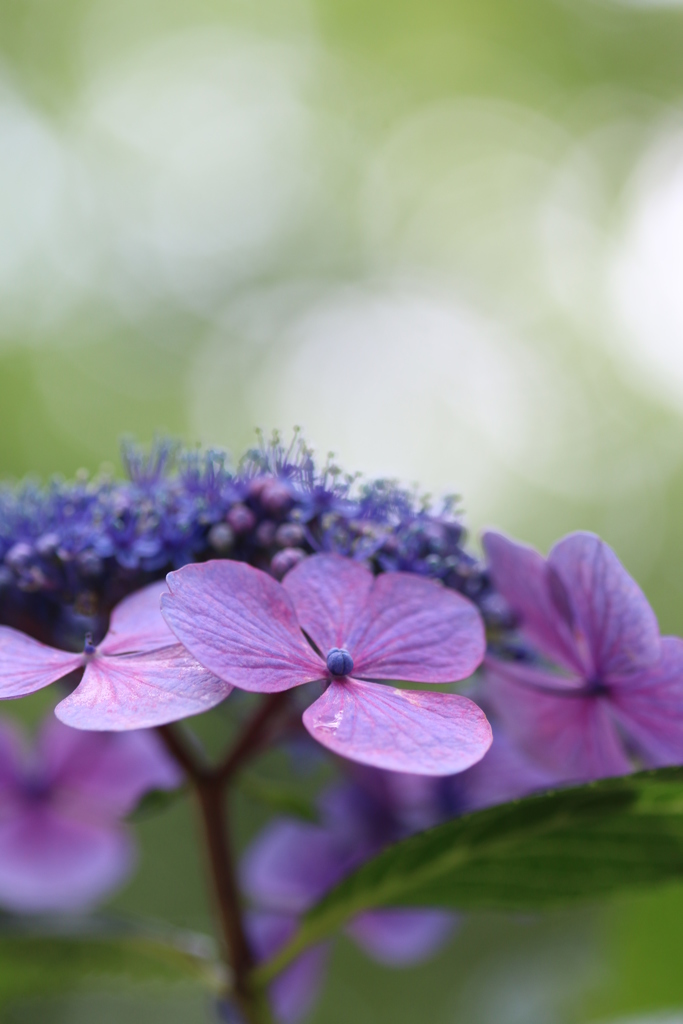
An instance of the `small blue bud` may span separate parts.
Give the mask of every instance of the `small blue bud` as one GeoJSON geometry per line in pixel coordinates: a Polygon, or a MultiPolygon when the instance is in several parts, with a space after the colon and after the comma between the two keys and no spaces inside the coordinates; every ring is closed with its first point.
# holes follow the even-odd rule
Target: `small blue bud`
{"type": "Polygon", "coordinates": [[[352,672],[354,663],[350,654],[346,649],[334,648],[329,651],[326,661],[327,667],[331,674],[339,677],[348,675],[352,672]]]}

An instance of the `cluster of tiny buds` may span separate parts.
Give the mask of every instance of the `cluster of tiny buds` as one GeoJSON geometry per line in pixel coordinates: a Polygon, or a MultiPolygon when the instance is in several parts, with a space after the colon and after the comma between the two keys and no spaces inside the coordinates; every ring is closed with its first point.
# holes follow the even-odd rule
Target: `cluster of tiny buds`
{"type": "Polygon", "coordinates": [[[364,484],[342,473],[329,461],[318,471],[309,448],[297,439],[286,449],[276,437],[247,454],[234,472],[224,452],[182,452],[166,441],[157,442],[148,453],[132,445],[123,450],[127,479],[116,481],[109,475],[90,479],[80,473],[74,482],[53,481],[43,488],[32,482],[0,487],[0,622],[16,626],[57,645],[82,649],[84,633],[91,631],[97,640],[103,634],[110,608],[126,594],[184,564],[218,557],[245,561],[281,579],[304,558],[315,552],[334,552],[365,562],[376,572],[407,571],[437,579],[476,601],[490,627],[507,630],[509,613],[493,590],[484,566],[465,548],[465,532],[450,498],[434,511],[423,498],[385,479],[364,484]]]}

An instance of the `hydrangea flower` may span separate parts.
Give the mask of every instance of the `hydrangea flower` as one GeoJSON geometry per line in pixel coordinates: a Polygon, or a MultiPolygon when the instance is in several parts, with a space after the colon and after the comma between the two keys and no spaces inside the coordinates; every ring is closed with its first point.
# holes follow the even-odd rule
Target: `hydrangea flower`
{"type": "Polygon", "coordinates": [[[31,749],[16,726],[8,720],[0,721],[0,906],[23,913],[80,911],[95,903],[125,880],[134,865],[134,847],[131,834],[122,821],[147,790],[175,788],[181,781],[179,772],[154,734],[143,732],[120,734],[85,733],[65,727],[51,715],[44,725],[31,749]]]}
{"type": "Polygon", "coordinates": [[[539,650],[541,658],[509,661],[490,656],[487,660],[488,695],[513,736],[548,766],[575,780],[627,773],[633,766],[632,757],[649,768],[683,763],[683,641],[674,637],[660,637],[657,620],[646,598],[609,547],[593,534],[581,532],[569,535],[554,546],[546,560],[537,551],[492,532],[483,537],[494,583],[516,614],[523,636],[539,650]]]}
{"type": "MultiPolygon", "coordinates": [[[[254,906],[247,918],[250,937],[259,961],[276,953],[295,933],[299,917],[354,868],[390,843],[414,830],[404,819],[401,792],[408,792],[407,810],[412,804],[413,787],[433,789],[436,780],[363,769],[354,780],[334,786],[321,795],[321,825],[286,818],[272,821],[248,848],[242,861],[242,887],[254,906]]],[[[418,963],[430,957],[447,941],[457,923],[457,915],[436,909],[390,908],[359,914],[344,930],[369,956],[387,966],[400,967],[418,963]]],[[[326,942],[310,949],[281,974],[270,989],[272,1007],[279,1021],[291,1024],[309,1012],[321,988],[330,947],[326,942]]]]}
{"type": "MultiPolygon", "coordinates": [[[[242,888],[252,904],[248,917],[249,934],[257,957],[262,961],[275,954],[295,933],[300,916],[351,871],[391,843],[454,816],[546,789],[557,782],[556,776],[531,762],[499,728],[494,731],[493,745],[479,763],[460,773],[443,779],[351,766],[351,777],[324,790],[319,800],[319,824],[281,817],[269,823],[245,851],[241,867],[242,888]]],[[[399,967],[424,961],[437,952],[456,930],[461,916],[433,908],[384,908],[360,914],[345,927],[346,934],[372,958],[385,965],[399,967]]],[[[271,986],[271,1002],[279,1022],[291,1024],[305,1015],[317,998],[330,949],[324,942],[299,957],[271,986]]]]}
{"type": "Polygon", "coordinates": [[[329,684],[303,715],[304,726],[317,741],[335,753],[359,762],[392,770],[441,775],[463,770],[481,758],[491,743],[491,731],[485,715],[472,701],[457,694],[398,690],[371,680],[404,680],[421,683],[444,683],[468,677],[482,661],[485,644],[483,626],[477,608],[459,595],[431,581],[399,572],[375,577],[363,564],[335,555],[315,555],[299,563],[281,584],[265,573],[245,564],[215,561],[187,566],[167,576],[169,592],[162,597],[162,610],[173,632],[200,664],[226,682],[251,692],[274,693],[315,681],[329,684]]]}
{"type": "Polygon", "coordinates": [[[120,602],[112,613],[109,631],[96,647],[87,637],[83,653],[73,653],[48,646],[8,626],[0,626],[0,698],[18,697],[35,691],[82,668],[82,679],[74,691],[57,706],[56,715],[68,725],[88,730],[112,730],[149,727],[205,711],[224,699],[233,688],[204,670],[177,641],[161,616],[158,602],[167,585],[162,581],[150,585],[120,602]]]}

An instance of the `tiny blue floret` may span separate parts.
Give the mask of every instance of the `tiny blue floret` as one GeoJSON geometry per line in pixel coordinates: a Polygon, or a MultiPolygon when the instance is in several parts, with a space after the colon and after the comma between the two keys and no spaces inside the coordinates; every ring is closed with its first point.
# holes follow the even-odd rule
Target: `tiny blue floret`
{"type": "Polygon", "coordinates": [[[326,661],[327,667],[331,674],[339,677],[348,675],[352,672],[354,663],[350,654],[346,649],[334,648],[329,651],[326,661]]]}

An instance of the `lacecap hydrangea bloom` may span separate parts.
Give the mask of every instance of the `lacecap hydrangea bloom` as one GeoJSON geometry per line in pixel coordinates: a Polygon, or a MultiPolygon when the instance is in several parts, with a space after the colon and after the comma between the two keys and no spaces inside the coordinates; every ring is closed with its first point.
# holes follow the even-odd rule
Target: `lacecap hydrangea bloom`
{"type": "Polygon", "coordinates": [[[0,720],[0,906],[19,913],[82,911],[96,903],[127,880],[135,864],[135,850],[132,833],[123,820],[148,790],[177,788],[182,775],[153,733],[95,734],[69,729],[51,716],[44,723],[34,743],[29,745],[17,725],[9,720],[0,720]]]}
{"type": "Polygon", "coordinates": [[[512,736],[537,759],[569,779],[580,780],[627,773],[636,765],[655,767],[683,763],[683,641],[676,637],[660,637],[657,621],[647,599],[607,545],[592,533],[573,533],[556,544],[546,560],[537,551],[492,532],[483,537],[494,583],[515,614],[523,637],[530,645],[516,661],[489,655],[486,667],[486,694],[512,736]]]}

